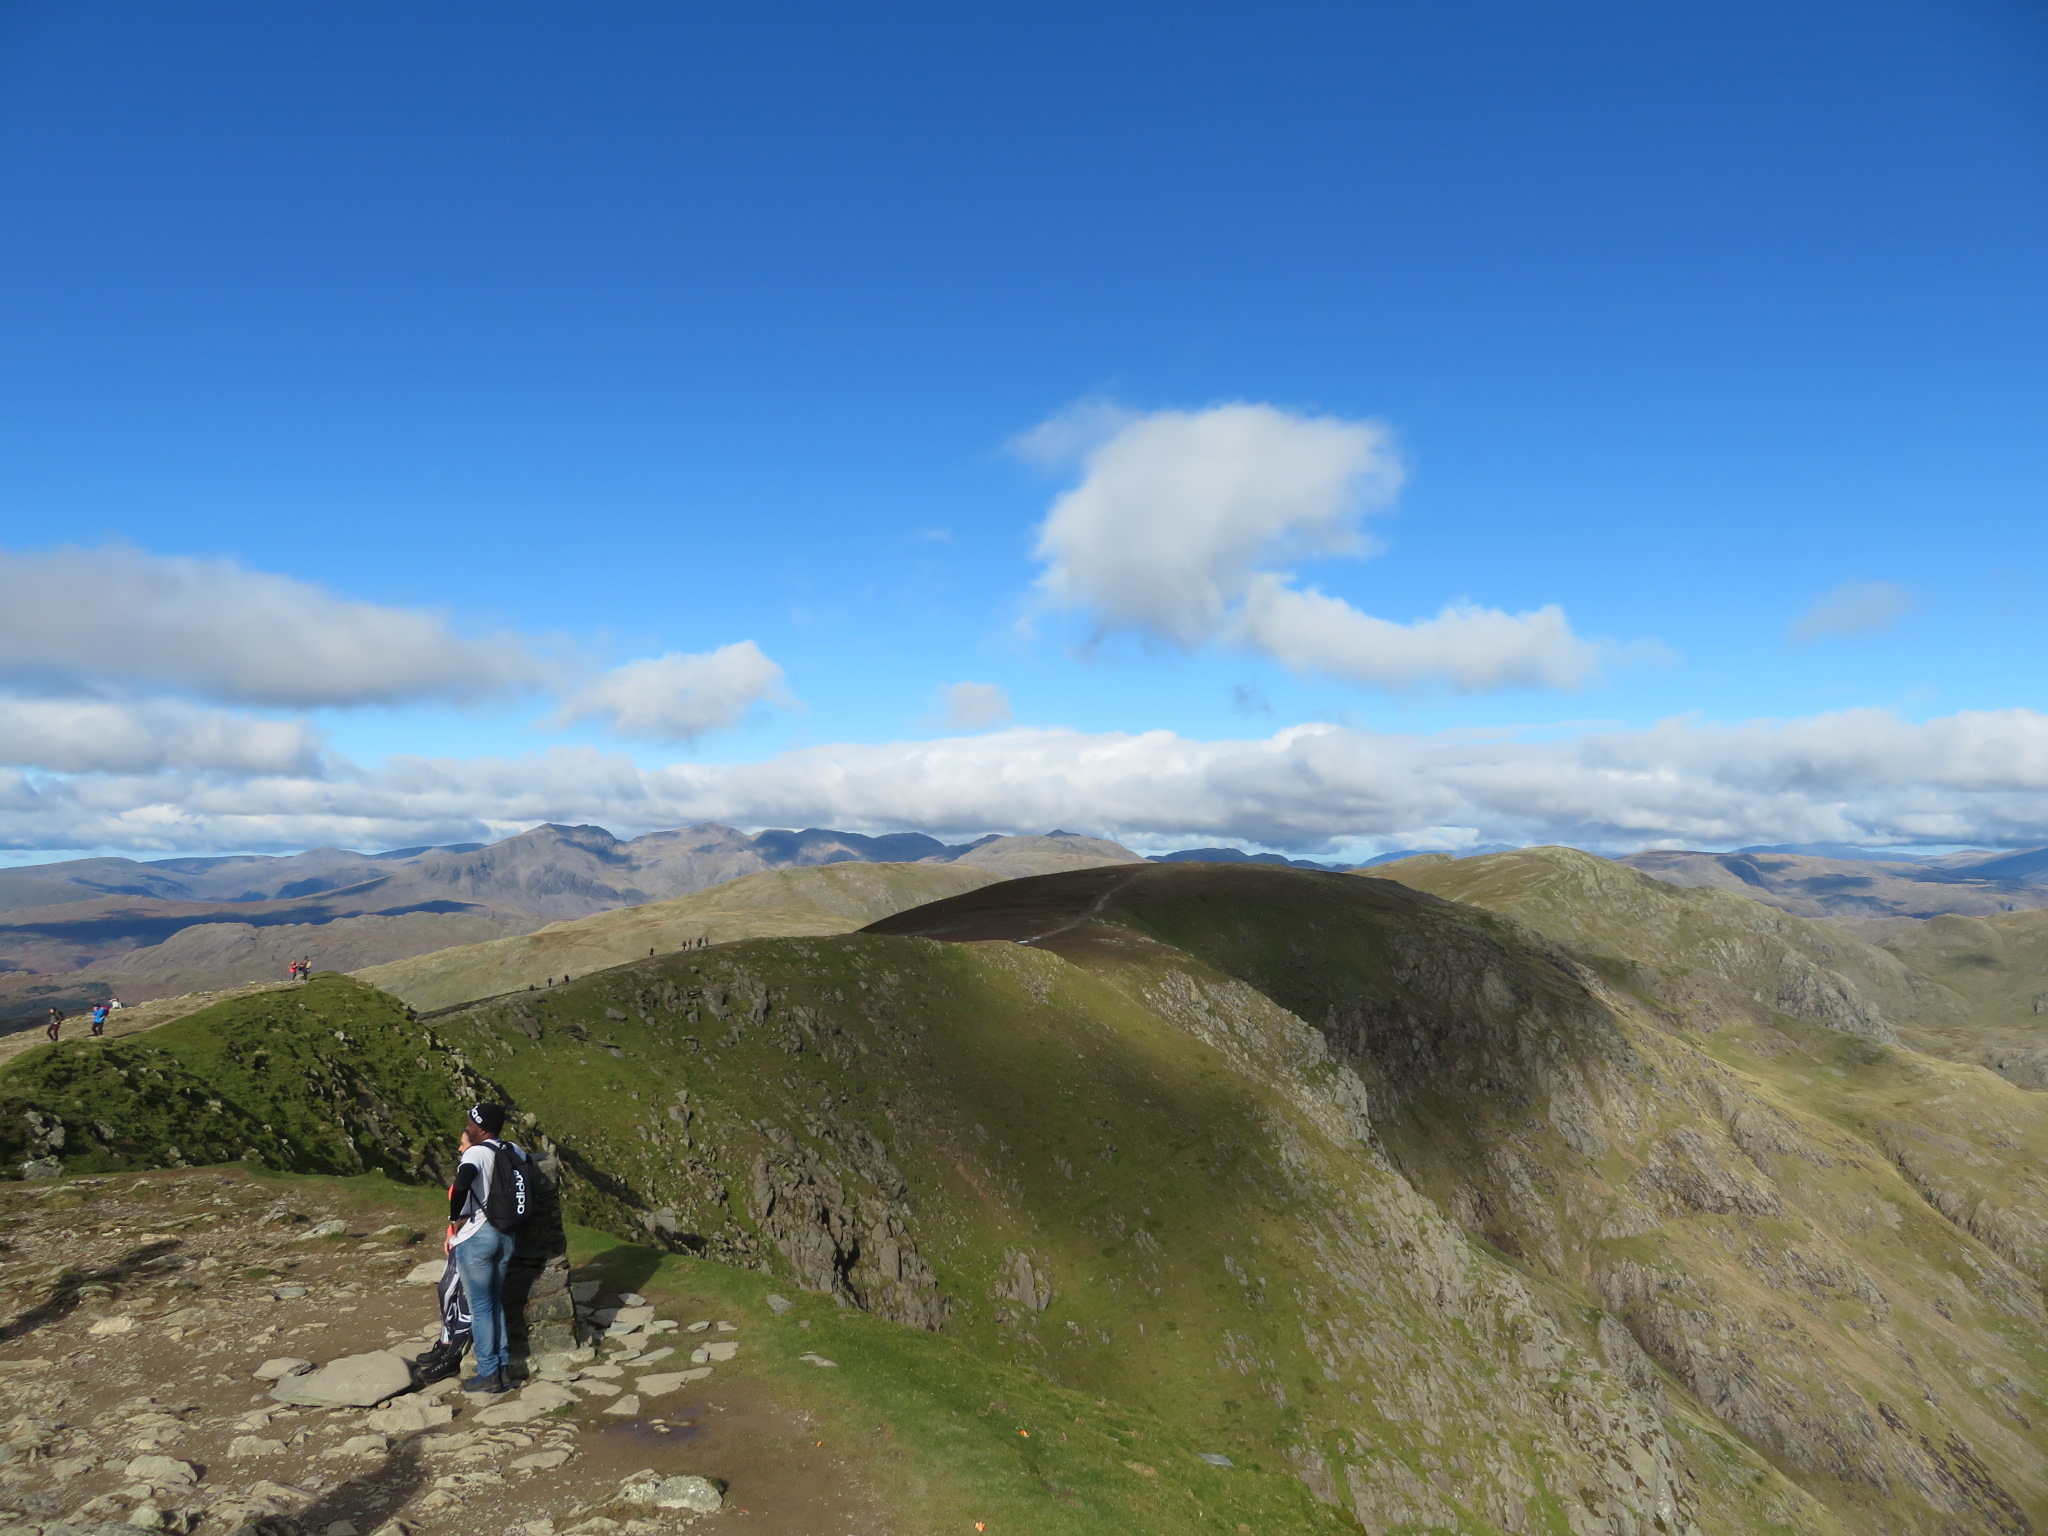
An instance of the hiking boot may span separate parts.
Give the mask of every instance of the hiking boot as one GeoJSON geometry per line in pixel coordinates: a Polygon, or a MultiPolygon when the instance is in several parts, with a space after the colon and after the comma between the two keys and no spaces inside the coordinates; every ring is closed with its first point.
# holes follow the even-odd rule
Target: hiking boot
{"type": "Polygon", "coordinates": [[[510,1389],[501,1372],[486,1376],[479,1375],[462,1382],[462,1390],[468,1393],[479,1394],[500,1394],[510,1389]]]}
{"type": "Polygon", "coordinates": [[[459,1373],[463,1351],[461,1347],[438,1344],[412,1359],[411,1372],[416,1382],[423,1386],[446,1379],[459,1373]]]}

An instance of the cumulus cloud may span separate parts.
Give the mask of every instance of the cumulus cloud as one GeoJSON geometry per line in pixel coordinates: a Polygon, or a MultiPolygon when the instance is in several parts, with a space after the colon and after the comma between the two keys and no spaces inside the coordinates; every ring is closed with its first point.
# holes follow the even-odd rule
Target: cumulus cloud
{"type": "Polygon", "coordinates": [[[789,701],[782,688],[784,672],[748,639],[701,654],[676,653],[630,662],[597,676],[570,695],[553,720],[557,727],[595,719],[619,736],[682,742],[739,724],[757,704],[789,701]]]}
{"type": "Polygon", "coordinates": [[[452,631],[445,614],[344,599],[292,577],[253,571],[233,561],[154,555],[123,547],[22,553],[0,550],[0,679],[41,691],[178,692],[232,704],[303,708],[394,703],[419,699],[469,700],[518,690],[538,682],[542,670],[523,643],[511,637],[465,638],[452,631]]]}
{"type": "Polygon", "coordinates": [[[1444,682],[1463,691],[1582,685],[1598,671],[1598,649],[1575,636],[1561,610],[1550,606],[1520,615],[1459,603],[1428,620],[1405,624],[1374,617],[1317,590],[1299,588],[1287,568],[1310,556],[1369,554],[1361,520],[1391,503],[1406,473],[1387,429],[1379,423],[1297,415],[1265,405],[1236,404],[1195,412],[1166,411],[1137,415],[1098,405],[1047,422],[1020,442],[1023,451],[1042,460],[1079,459],[1082,482],[1058,498],[1040,530],[1036,554],[1046,564],[1038,584],[1049,603],[1090,614],[1100,632],[1131,629],[1189,650],[1216,639],[1274,658],[1294,670],[1390,689],[1444,682]]]}
{"type": "Polygon", "coordinates": [[[1253,739],[1197,741],[1168,732],[1108,733],[1023,729],[929,741],[814,747],[751,763],[638,769],[624,754],[570,747],[515,760],[395,760],[374,773],[260,777],[233,784],[177,772],[54,779],[0,771],[0,841],[16,847],[124,847],[142,850],[391,845],[500,836],[544,820],[600,822],[622,832],[716,820],[744,826],[811,825],[965,833],[1073,827],[1149,844],[1230,841],[1304,850],[1363,841],[1396,846],[1555,841],[1602,847],[1837,841],[1883,845],[2048,842],[2048,714],[2018,709],[1962,713],[1918,724],[1877,709],[1733,726],[1678,718],[1644,730],[1596,730],[1545,740],[1375,734],[1320,724],[1253,739]]]}
{"type": "Polygon", "coordinates": [[[994,683],[958,682],[940,689],[940,700],[943,711],[941,722],[946,729],[977,731],[1009,723],[1013,717],[1012,703],[1004,689],[994,683]]]}
{"type": "Polygon", "coordinates": [[[1404,473],[1385,428],[1375,423],[1300,417],[1263,405],[1231,405],[1198,412],[1165,411],[1124,419],[1108,437],[1085,450],[1083,482],[1058,498],[1040,531],[1037,555],[1048,564],[1040,584],[1062,606],[1087,609],[1104,628],[1135,627],[1190,648],[1218,634],[1261,559],[1357,551],[1363,546],[1357,523],[1363,511],[1390,501],[1404,473]]]}
{"type": "Polygon", "coordinates": [[[1907,587],[1885,581],[1843,583],[1822,596],[1790,629],[1791,638],[1800,642],[1865,635],[1884,631],[1920,605],[1917,598],[1907,587]]]}
{"type": "Polygon", "coordinates": [[[1361,683],[1401,689],[1440,680],[1462,692],[1492,691],[1512,687],[1570,689],[1584,685],[1598,672],[1599,650],[1574,635],[1562,610],[1553,604],[1519,615],[1463,604],[1447,606],[1433,619],[1404,625],[1377,618],[1313,589],[1298,590],[1273,575],[1254,577],[1232,635],[1298,673],[1317,672],[1361,683]]]}
{"type": "Polygon", "coordinates": [[[70,773],[144,773],[165,770],[235,774],[305,774],[317,769],[322,735],[303,721],[266,719],[200,708],[174,701],[122,703],[89,700],[0,698],[0,764],[70,773]]]}

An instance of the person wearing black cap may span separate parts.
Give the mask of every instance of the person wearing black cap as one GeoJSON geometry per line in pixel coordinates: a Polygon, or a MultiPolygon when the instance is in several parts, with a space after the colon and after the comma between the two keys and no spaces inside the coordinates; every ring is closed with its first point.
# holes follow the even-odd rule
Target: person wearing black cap
{"type": "Polygon", "coordinates": [[[508,1390],[509,1341],[502,1300],[504,1278],[516,1244],[513,1231],[492,1219],[494,1186],[515,1176],[510,1165],[525,1161],[525,1151],[500,1139],[506,1116],[503,1106],[486,1103],[471,1106],[459,1145],[460,1159],[451,1189],[447,1249],[459,1272],[470,1311],[476,1375],[462,1384],[465,1391],[496,1394],[508,1390]]]}

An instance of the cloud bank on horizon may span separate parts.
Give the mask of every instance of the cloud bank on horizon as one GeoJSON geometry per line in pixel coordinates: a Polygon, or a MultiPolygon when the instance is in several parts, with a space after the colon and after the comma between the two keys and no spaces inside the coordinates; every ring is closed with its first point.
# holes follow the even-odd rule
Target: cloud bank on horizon
{"type": "MultiPolygon", "coordinates": [[[[519,754],[396,754],[367,767],[336,753],[307,714],[421,706],[537,712],[530,729],[689,745],[775,710],[802,710],[783,667],[751,639],[599,666],[567,639],[462,632],[447,614],[346,598],[291,576],[121,547],[0,553],[0,847],[178,852],[386,846],[501,836],[542,821],[595,821],[629,832],[702,821],[964,834],[1074,828],[1157,848],[1190,840],[1361,854],[1392,847],[1555,841],[1605,848],[1822,841],[1891,845],[2038,841],[2048,803],[2048,716],[2026,709],[1960,712],[1919,724],[1878,708],[1731,725],[1683,716],[1645,727],[1403,734],[1305,722],[1251,740],[1019,723],[1010,692],[994,681],[937,684],[936,738],[809,744],[743,763],[649,762],[583,741],[519,754]]],[[[1037,527],[1035,607],[1079,614],[1097,640],[1126,633],[1174,653],[1223,648],[1375,691],[1575,690],[1595,684],[1614,649],[1581,637],[1556,603],[1517,613],[1455,599],[1427,619],[1388,620],[1302,581],[1306,562],[1373,555],[1367,520],[1389,511],[1408,473],[1385,425],[1239,403],[1195,411],[1080,408],[1050,419],[1014,445],[1042,462],[1078,471],[1037,527]]],[[[1801,641],[1882,630],[1913,606],[1904,588],[1863,582],[1828,592],[1789,633],[1801,641]]]]}
{"type": "Polygon", "coordinates": [[[0,772],[0,834],[16,847],[148,850],[293,849],[325,844],[367,848],[502,836],[543,821],[596,822],[626,833],[712,820],[748,827],[825,825],[854,830],[922,829],[938,834],[1042,831],[1056,826],[1108,835],[1151,849],[1198,838],[1308,851],[1421,846],[1454,849],[1485,841],[1562,842],[1598,848],[1822,841],[1885,845],[2023,842],[2038,839],[2048,782],[2048,713],[2018,709],[1963,713],[1915,724],[1879,709],[1737,726],[1690,720],[1549,740],[1372,734],[1329,725],[1293,726],[1260,739],[1200,741],[1165,731],[1128,733],[1016,728],[974,736],[802,748],[752,763],[639,768],[627,754],[567,745],[517,758],[394,758],[377,770],[203,772],[173,765],[61,775],[0,772]]]}

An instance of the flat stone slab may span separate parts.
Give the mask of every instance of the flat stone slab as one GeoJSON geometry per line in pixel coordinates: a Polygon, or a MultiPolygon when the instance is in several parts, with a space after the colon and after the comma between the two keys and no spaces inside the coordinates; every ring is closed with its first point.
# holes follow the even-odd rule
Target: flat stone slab
{"type": "Polygon", "coordinates": [[[681,1372],[652,1374],[641,1377],[635,1384],[635,1391],[644,1396],[662,1396],[674,1391],[688,1383],[710,1377],[713,1373],[713,1367],[706,1366],[681,1372]]]}
{"type": "Polygon", "coordinates": [[[374,1351],[337,1360],[316,1370],[284,1378],[273,1387],[270,1395],[278,1401],[303,1406],[342,1407],[372,1407],[413,1387],[409,1363],[390,1351],[374,1351]]]}
{"type": "Polygon", "coordinates": [[[531,1422],[579,1400],[575,1394],[560,1384],[545,1381],[535,1383],[523,1389],[516,1400],[497,1402],[478,1411],[474,1421],[481,1425],[511,1425],[531,1422]]]}
{"type": "Polygon", "coordinates": [[[416,1264],[403,1278],[402,1284],[438,1284],[445,1271],[446,1259],[433,1259],[416,1264]]]}
{"type": "Polygon", "coordinates": [[[427,1401],[415,1395],[407,1395],[365,1416],[364,1423],[369,1429],[390,1435],[403,1435],[415,1433],[447,1423],[454,1418],[456,1410],[452,1405],[427,1401]]]}

